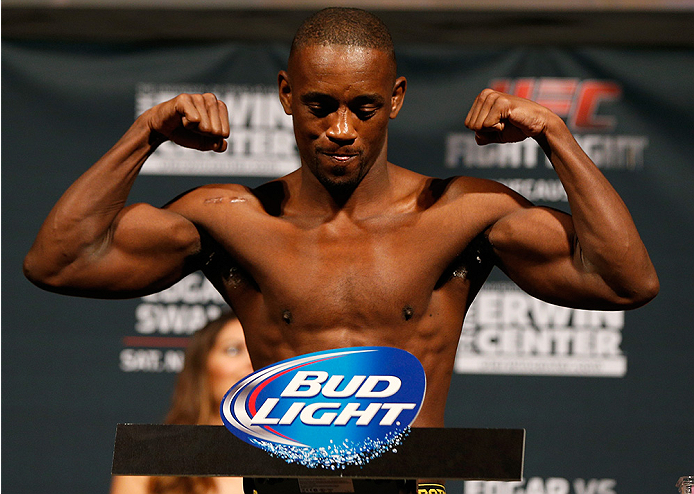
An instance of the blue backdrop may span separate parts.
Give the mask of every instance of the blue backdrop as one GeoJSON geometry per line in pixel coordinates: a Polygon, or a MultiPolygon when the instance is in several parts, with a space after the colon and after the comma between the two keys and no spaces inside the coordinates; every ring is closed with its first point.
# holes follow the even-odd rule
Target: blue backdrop
{"type": "MultiPolygon", "coordinates": [[[[525,478],[521,484],[452,483],[448,492],[472,494],[631,494],[637,492],[674,492],[677,477],[694,473],[694,410],[690,402],[694,379],[689,308],[693,271],[689,238],[694,224],[694,139],[694,57],[691,50],[604,49],[582,48],[449,49],[409,45],[398,49],[399,68],[409,83],[403,111],[391,125],[389,160],[434,177],[464,174],[500,179],[537,203],[567,209],[564,191],[533,142],[500,148],[478,148],[462,123],[476,93],[489,85],[545,103],[566,119],[581,143],[619,191],[632,212],[661,278],[662,292],[652,303],[636,311],[608,313],[564,309],[532,300],[495,270],[475,303],[463,328],[447,411],[447,427],[518,427],[527,429],[525,478]]],[[[162,146],[139,178],[130,198],[160,205],[191,187],[214,181],[234,181],[254,186],[299,166],[290,127],[275,97],[276,72],[285,66],[287,47],[222,43],[155,45],[4,42],[2,46],[2,282],[3,488],[13,494],[103,492],[108,489],[115,424],[123,422],[159,422],[167,409],[175,375],[182,365],[182,339],[218,315],[224,302],[198,272],[162,294],[120,302],[71,298],[40,291],[23,278],[20,264],[46,214],[65,188],[117,140],[140,111],[183,90],[215,90],[230,104],[233,136],[231,152],[213,157],[162,146]]]]}

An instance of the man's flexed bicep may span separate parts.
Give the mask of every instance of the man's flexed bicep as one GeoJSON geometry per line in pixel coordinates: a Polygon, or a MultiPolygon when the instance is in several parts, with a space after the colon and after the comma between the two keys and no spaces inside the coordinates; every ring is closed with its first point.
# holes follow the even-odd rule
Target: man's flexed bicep
{"type": "Polygon", "coordinates": [[[179,145],[203,151],[224,152],[229,131],[227,107],[210,93],[202,95],[181,94],[144,112],[113,147],[69,187],[53,207],[40,229],[33,246],[25,258],[24,268],[26,276],[37,285],[47,289],[75,295],[109,297],[132,296],[158,290],[185,274],[190,258],[200,247],[200,239],[195,226],[183,216],[169,210],[161,210],[142,204],[124,207],[132,186],[143,164],[162,142],[169,140],[179,145]]]}
{"type": "Polygon", "coordinates": [[[63,250],[59,241],[48,249],[36,244],[25,260],[25,273],[32,282],[47,290],[72,295],[103,298],[128,298],[156,292],[168,287],[199,267],[198,256],[201,250],[200,234],[194,224],[179,214],[142,203],[129,206],[120,211],[110,227],[98,241],[84,242],[80,255],[75,255],[75,246],[73,242],[63,250]],[[47,255],[50,259],[39,259],[47,255]]]}
{"type": "MultiPolygon", "coordinates": [[[[580,308],[610,310],[632,308],[643,304],[619,289],[620,285],[599,272],[584,255],[570,215],[554,209],[541,207],[525,207],[517,210],[499,219],[487,232],[488,239],[497,257],[497,264],[517,285],[530,294],[542,300],[559,305],[580,308]]],[[[630,266],[615,266],[615,271],[629,270],[630,266]]]]}
{"type": "Polygon", "coordinates": [[[490,237],[506,271],[527,291],[552,302],[584,308],[628,308],[642,305],[654,297],[659,289],[657,274],[626,205],[606,178],[578,144],[562,119],[548,109],[532,101],[486,89],[476,98],[466,119],[466,126],[473,130],[478,144],[517,142],[529,137],[534,138],[546,154],[565,190],[572,216],[549,210],[529,207],[498,217],[490,231],[490,237]]]}

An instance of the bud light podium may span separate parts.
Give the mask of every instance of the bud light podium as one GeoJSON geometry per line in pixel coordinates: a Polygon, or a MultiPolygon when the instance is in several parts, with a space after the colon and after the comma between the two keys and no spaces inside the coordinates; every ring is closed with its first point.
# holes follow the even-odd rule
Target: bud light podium
{"type": "Polygon", "coordinates": [[[416,492],[416,479],[521,481],[523,471],[525,431],[520,429],[413,428],[398,447],[360,465],[346,465],[327,469],[323,467],[308,467],[298,463],[290,463],[243,441],[232,434],[223,426],[118,424],[116,433],[112,471],[114,475],[243,477],[250,480],[244,484],[248,492],[249,486],[260,494],[292,494],[326,492],[336,493],[340,492],[394,494],[416,492]]]}

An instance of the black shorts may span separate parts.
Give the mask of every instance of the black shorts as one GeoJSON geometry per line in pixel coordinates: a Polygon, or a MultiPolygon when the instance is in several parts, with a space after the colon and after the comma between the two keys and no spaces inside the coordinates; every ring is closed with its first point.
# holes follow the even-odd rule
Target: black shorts
{"type": "Polygon", "coordinates": [[[244,478],[244,494],[303,494],[323,492],[365,494],[445,494],[445,487],[439,484],[420,484],[418,493],[415,480],[386,480],[364,479],[348,479],[336,478],[335,480],[325,479],[314,480],[310,479],[253,478],[244,478]],[[333,485],[328,489],[326,485],[319,485],[326,482],[333,485]],[[340,482],[345,484],[339,486],[340,482]]]}

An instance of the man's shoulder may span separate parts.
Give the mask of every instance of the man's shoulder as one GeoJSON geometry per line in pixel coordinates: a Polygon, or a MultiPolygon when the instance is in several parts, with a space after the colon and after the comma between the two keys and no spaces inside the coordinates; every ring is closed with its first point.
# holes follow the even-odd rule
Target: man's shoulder
{"type": "Polygon", "coordinates": [[[210,204],[236,203],[234,202],[243,203],[255,201],[253,191],[248,187],[238,184],[231,184],[215,183],[200,186],[182,193],[164,206],[166,209],[179,210],[195,208],[210,204]]]}
{"type": "Polygon", "coordinates": [[[244,185],[233,183],[215,183],[203,185],[189,192],[201,196],[207,196],[219,193],[224,194],[252,195],[252,189],[244,185]]]}
{"type": "Polygon", "coordinates": [[[429,187],[441,190],[440,194],[442,199],[452,200],[465,199],[472,199],[479,200],[483,198],[490,200],[517,200],[520,196],[502,183],[490,179],[468,176],[454,176],[443,179],[433,178],[429,179],[429,187]]]}
{"type": "Polygon", "coordinates": [[[390,165],[391,173],[395,172],[402,181],[413,183],[418,183],[424,186],[431,184],[445,184],[454,191],[483,191],[487,190],[492,191],[500,191],[511,190],[502,184],[490,179],[461,175],[444,178],[428,176],[410,169],[391,164],[390,165]]]}
{"type": "Polygon", "coordinates": [[[452,176],[445,178],[434,177],[421,174],[412,170],[392,165],[393,169],[397,174],[399,183],[403,191],[409,191],[417,196],[419,205],[431,206],[435,204],[442,205],[455,202],[472,200],[479,203],[495,204],[509,202],[526,202],[520,195],[500,182],[485,178],[466,176],[452,176]]]}

